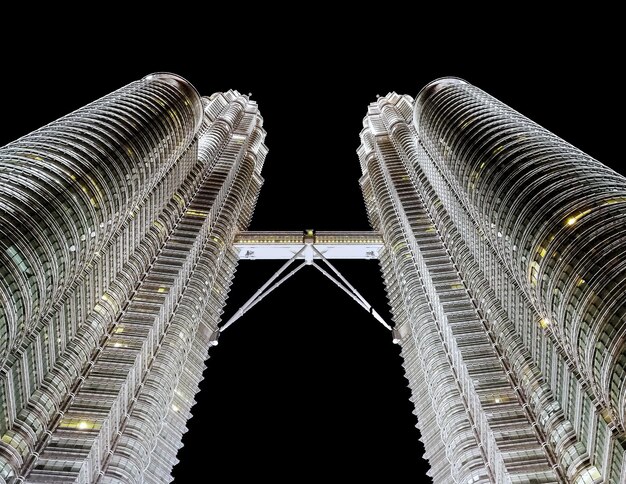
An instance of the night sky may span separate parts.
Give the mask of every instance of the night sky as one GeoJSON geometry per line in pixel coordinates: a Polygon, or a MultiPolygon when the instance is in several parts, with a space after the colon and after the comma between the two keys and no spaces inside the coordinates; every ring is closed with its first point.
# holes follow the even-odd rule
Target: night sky
{"type": "MultiPolygon", "coordinates": [[[[456,39],[456,48],[428,45],[429,39],[415,40],[401,50],[365,44],[328,47],[286,36],[285,44],[298,43],[297,56],[261,42],[260,33],[230,55],[224,40],[212,48],[212,38],[205,38],[206,47],[183,55],[184,46],[155,38],[125,46],[91,45],[89,58],[80,55],[78,39],[65,37],[54,50],[26,51],[15,46],[3,52],[4,75],[0,77],[3,119],[0,144],[4,144],[134,80],[156,71],[172,71],[190,80],[203,95],[232,88],[251,95],[261,108],[269,151],[263,173],[265,180],[250,229],[257,230],[369,230],[358,182],[361,173],[356,152],[363,118],[369,103],[391,91],[415,95],[427,82],[447,74],[464,78],[618,171],[625,172],[622,151],[623,120],[614,114],[624,110],[624,83],[618,74],[622,66],[610,55],[617,45],[575,36],[545,45],[506,45],[506,56],[497,51],[507,36],[477,42],[468,37],[456,39]]],[[[383,475],[387,483],[411,474],[414,482],[427,482],[421,444],[397,345],[392,345],[390,333],[316,270],[307,267],[256,306],[224,333],[211,353],[177,465],[174,470],[175,483],[232,482],[265,478],[280,482],[339,479],[352,482],[383,475]]],[[[336,262],[341,271],[387,320],[391,319],[376,261],[336,262]]],[[[281,262],[244,261],[239,265],[224,314],[224,321],[280,266],[281,262]]]]}

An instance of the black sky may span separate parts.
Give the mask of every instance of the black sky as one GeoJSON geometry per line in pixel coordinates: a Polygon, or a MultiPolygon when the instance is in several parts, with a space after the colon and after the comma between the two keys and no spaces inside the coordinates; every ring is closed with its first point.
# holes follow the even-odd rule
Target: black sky
{"type": "MultiPolygon", "coordinates": [[[[253,95],[264,118],[269,150],[263,174],[265,179],[251,228],[255,230],[369,230],[358,184],[360,169],[355,152],[367,104],[390,91],[415,95],[429,80],[446,75],[463,77],[618,171],[624,172],[622,152],[624,95],[615,43],[596,38],[593,42],[580,30],[565,38],[558,35],[548,43],[534,42],[533,25],[529,25],[521,42],[513,44],[505,31],[479,43],[471,35],[450,39],[450,45],[439,45],[431,38],[366,40],[371,32],[362,31],[354,44],[303,42],[292,32],[276,45],[266,45],[260,32],[229,53],[227,42],[204,31],[205,47],[184,53],[190,39],[160,40],[154,36],[128,45],[89,44],[90,56],[80,54],[80,41],[72,37],[50,37],[40,49],[28,49],[13,42],[4,52],[5,75],[0,77],[3,119],[0,145],[153,71],[173,71],[189,79],[203,95],[232,88],[253,95]],[[297,43],[296,54],[285,47],[297,43]]],[[[387,331],[316,271],[306,268],[247,314],[221,337],[219,346],[212,350],[199,395],[174,475],[178,483],[221,482],[268,478],[277,482],[339,479],[354,482],[380,475],[392,483],[411,473],[415,482],[426,482],[422,454],[399,354],[387,331]]],[[[390,319],[376,261],[336,264],[384,317],[390,319]]],[[[271,262],[241,262],[223,318],[228,318],[279,266],[271,262]]]]}

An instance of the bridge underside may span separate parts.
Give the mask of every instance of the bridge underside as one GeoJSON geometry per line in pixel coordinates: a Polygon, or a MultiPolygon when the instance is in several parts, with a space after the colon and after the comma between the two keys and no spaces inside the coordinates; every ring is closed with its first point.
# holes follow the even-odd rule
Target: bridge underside
{"type": "MultiPolygon", "coordinates": [[[[378,259],[384,244],[380,233],[367,231],[337,232],[317,232],[313,230],[306,230],[302,232],[242,232],[236,235],[233,245],[237,251],[239,260],[286,260],[285,264],[264,284],[256,292],[220,329],[221,333],[271,292],[305,266],[312,266],[334,283],[358,304],[367,311],[387,329],[393,330],[365,299],[329,261],[329,259],[378,259]],[[314,263],[318,259],[324,266],[314,263]],[[287,271],[292,264],[296,267],[287,271]]],[[[394,333],[394,342],[399,341],[394,333]]],[[[217,335],[212,344],[217,344],[217,335]]]]}

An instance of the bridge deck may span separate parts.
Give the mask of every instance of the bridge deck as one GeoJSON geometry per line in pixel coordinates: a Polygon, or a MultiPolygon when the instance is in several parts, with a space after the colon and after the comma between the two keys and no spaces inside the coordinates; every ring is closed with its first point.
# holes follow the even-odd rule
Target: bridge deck
{"type": "Polygon", "coordinates": [[[369,231],[344,231],[340,232],[322,231],[317,232],[309,231],[293,231],[267,232],[249,231],[237,234],[234,241],[234,246],[238,253],[239,259],[253,260],[274,259],[290,259],[306,244],[313,244],[327,259],[377,259],[383,246],[382,236],[378,233],[369,231]]]}

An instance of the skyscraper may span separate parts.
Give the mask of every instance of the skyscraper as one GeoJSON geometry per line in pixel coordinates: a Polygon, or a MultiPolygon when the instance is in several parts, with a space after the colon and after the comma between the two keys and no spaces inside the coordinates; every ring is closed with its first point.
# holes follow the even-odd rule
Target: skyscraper
{"type": "MultiPolygon", "coordinates": [[[[308,265],[336,257],[379,258],[393,313],[393,339],[399,344],[434,482],[626,483],[624,425],[626,418],[624,292],[623,219],[626,191],[624,178],[468,83],[454,78],[433,81],[414,98],[391,93],[370,105],[360,140],[361,183],[371,224],[378,233],[245,233],[263,180],[260,173],[266,155],[265,134],[256,104],[234,90],[202,98],[188,82],[174,74],[158,73],[131,84],[0,149],[0,483],[167,483],[209,349],[217,341],[220,316],[238,258],[285,258],[308,265]]],[[[324,273],[387,327],[386,323],[344,277],[330,269],[324,273]]],[[[237,318],[270,291],[252,296],[237,318]]]]}
{"type": "Polygon", "coordinates": [[[201,98],[191,84],[176,75],[158,73],[135,82],[0,149],[0,478],[0,482],[92,483],[168,482],[204,366],[207,348],[217,339],[217,325],[237,259],[231,244],[234,235],[248,225],[262,181],[260,174],[266,152],[262,122],[256,104],[233,90],[201,98]]]}
{"type": "Polygon", "coordinates": [[[386,251],[381,252],[381,263],[416,412],[434,482],[525,482],[626,483],[624,460],[626,313],[624,241],[626,237],[626,179],[475,87],[459,79],[449,78],[431,82],[415,98],[390,93],[369,106],[358,152],[363,172],[361,183],[372,226],[382,233],[386,251]]]}

